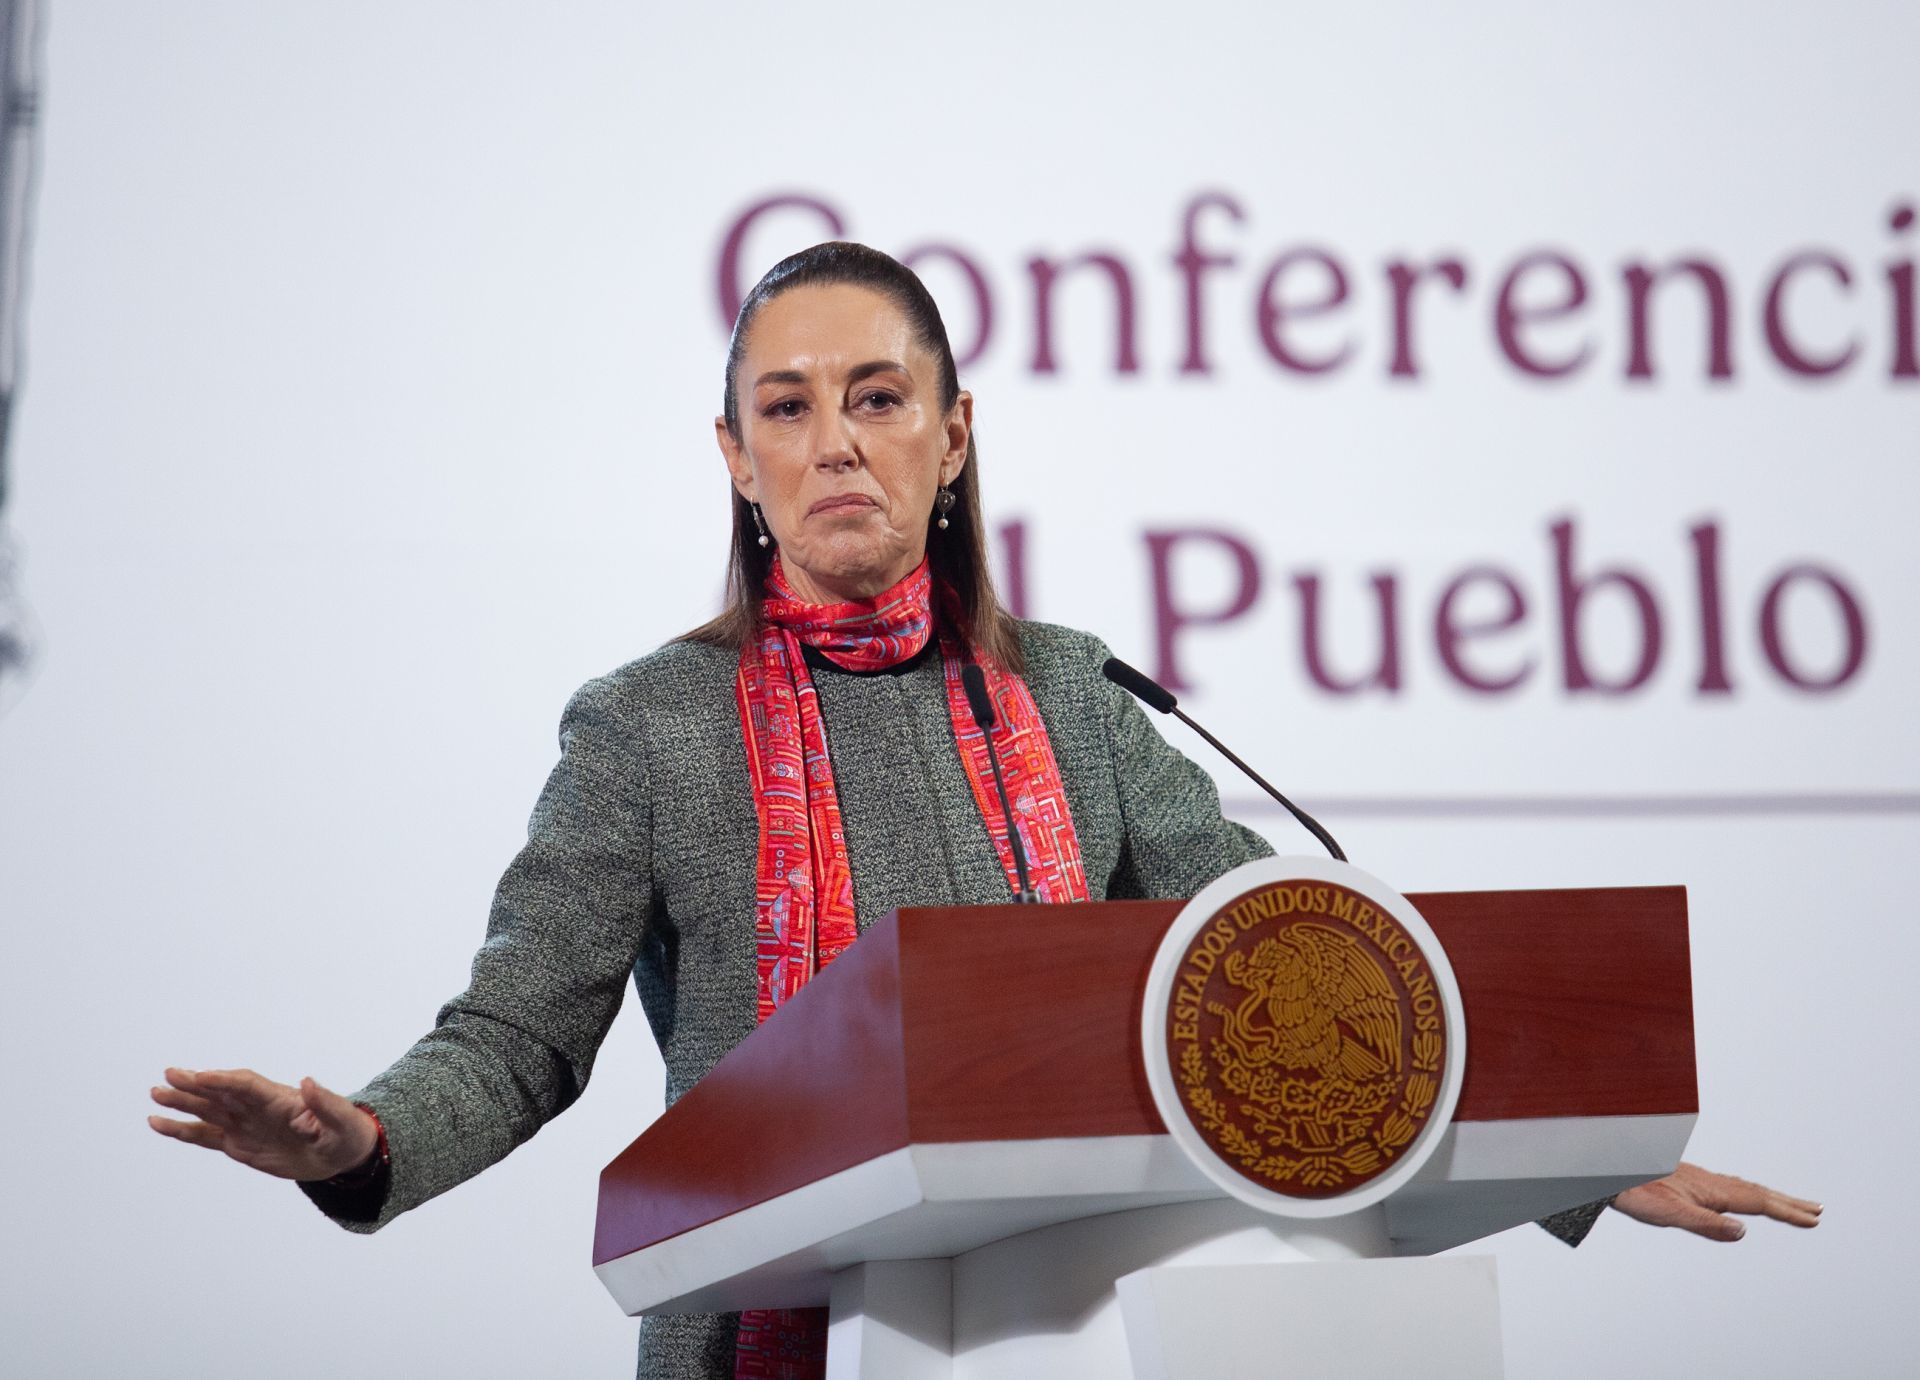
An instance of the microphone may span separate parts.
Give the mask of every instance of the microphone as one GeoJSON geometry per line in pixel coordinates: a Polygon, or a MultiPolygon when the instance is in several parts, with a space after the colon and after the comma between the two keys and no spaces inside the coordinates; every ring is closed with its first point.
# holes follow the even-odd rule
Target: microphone
{"type": "Polygon", "coordinates": [[[1318,822],[1288,799],[1209,732],[1177,707],[1177,699],[1173,693],[1135,668],[1116,658],[1108,658],[1101,669],[1106,677],[1158,712],[1172,714],[1190,727],[1279,803],[1326,848],[1335,859],[1345,862],[1347,857],[1335,840],[1318,822]]]}
{"type": "Polygon", "coordinates": [[[961,681],[973,719],[982,732],[996,790],[1002,805],[1018,881],[1014,897],[1015,903],[1036,903],[1038,898],[1031,884],[1024,846],[1015,822],[1014,812],[1005,785],[1002,770],[992,736],[997,717],[986,685],[984,673],[976,662],[968,661],[961,668],[961,681]]]}

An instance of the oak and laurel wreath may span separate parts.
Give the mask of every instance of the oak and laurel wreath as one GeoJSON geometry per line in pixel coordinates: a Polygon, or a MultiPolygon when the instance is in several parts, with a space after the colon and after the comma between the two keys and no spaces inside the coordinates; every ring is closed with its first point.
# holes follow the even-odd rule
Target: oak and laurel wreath
{"type": "MultiPolygon", "coordinates": [[[[1180,1076],[1184,1097],[1201,1129],[1216,1138],[1220,1149],[1247,1171],[1283,1185],[1298,1180],[1303,1187],[1315,1189],[1340,1185],[1347,1177],[1371,1174],[1413,1140],[1437,1097],[1437,1081],[1427,1073],[1416,1072],[1409,1077],[1398,1106],[1368,1139],[1350,1143],[1338,1150],[1294,1156],[1273,1152],[1229,1119],[1231,1109],[1207,1086],[1205,1060],[1197,1044],[1189,1044],[1181,1055],[1180,1076]]],[[[1245,1116],[1257,1113],[1250,1104],[1237,1109],[1245,1116]]]]}

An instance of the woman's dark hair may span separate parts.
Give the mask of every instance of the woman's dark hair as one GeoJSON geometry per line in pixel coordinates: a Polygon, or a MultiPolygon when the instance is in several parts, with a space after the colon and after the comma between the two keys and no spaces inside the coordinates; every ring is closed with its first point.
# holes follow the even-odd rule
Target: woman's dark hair
{"type": "MultiPolygon", "coordinates": [[[[778,262],[748,293],[737,316],[726,359],[723,417],[735,440],[741,436],[737,391],[738,373],[751,327],[761,308],[785,291],[802,286],[858,285],[883,294],[904,313],[918,342],[938,360],[941,411],[950,411],[960,392],[954,357],[938,307],[922,282],[909,268],[884,253],[861,244],[835,241],[818,244],[778,262]]],[[[965,465],[950,487],[956,500],[948,514],[948,528],[938,530],[929,511],[927,548],[936,593],[945,617],[976,653],[1019,675],[1025,664],[1013,623],[994,593],[987,563],[975,441],[970,433],[965,465]]],[[[773,563],[773,548],[760,546],[749,502],[732,488],[732,534],[724,612],[682,639],[741,649],[759,634],[764,583],[773,563]]]]}

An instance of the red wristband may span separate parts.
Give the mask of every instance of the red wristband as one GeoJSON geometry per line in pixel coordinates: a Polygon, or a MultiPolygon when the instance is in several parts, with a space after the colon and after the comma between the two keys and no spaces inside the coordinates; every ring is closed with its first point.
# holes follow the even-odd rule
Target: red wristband
{"type": "Polygon", "coordinates": [[[376,1145],[362,1164],[323,1181],[331,1188],[360,1188],[372,1183],[388,1171],[390,1167],[389,1145],[384,1125],[373,1108],[364,1103],[353,1104],[367,1113],[373,1120],[376,1131],[376,1145]]]}

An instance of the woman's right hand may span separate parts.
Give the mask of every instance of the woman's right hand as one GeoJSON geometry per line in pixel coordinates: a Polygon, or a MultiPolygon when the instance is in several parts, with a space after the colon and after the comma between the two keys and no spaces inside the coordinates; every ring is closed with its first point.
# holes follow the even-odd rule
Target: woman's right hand
{"type": "Polygon", "coordinates": [[[189,1122],[151,1115],[147,1122],[158,1134],[223,1153],[244,1165],[278,1177],[303,1181],[324,1180],[363,1165],[378,1145],[376,1122],[366,1111],[307,1077],[296,1088],[272,1081],[250,1070],[196,1071],[169,1067],[164,1073],[168,1086],[152,1088],[151,1097],[160,1105],[198,1118],[189,1122]]]}

